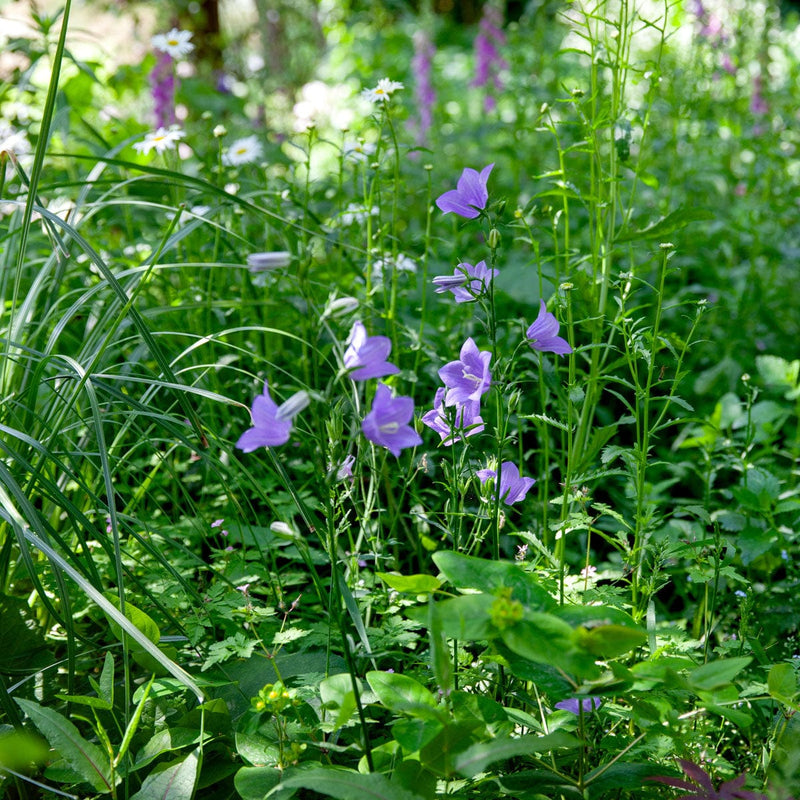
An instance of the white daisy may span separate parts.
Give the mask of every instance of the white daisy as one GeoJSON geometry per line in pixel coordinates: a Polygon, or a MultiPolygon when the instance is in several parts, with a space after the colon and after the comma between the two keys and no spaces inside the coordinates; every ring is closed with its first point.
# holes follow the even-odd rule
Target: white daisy
{"type": "Polygon", "coordinates": [[[154,35],[151,39],[151,44],[154,49],[167,53],[174,58],[179,59],[184,57],[194,50],[194,46],[190,41],[193,34],[189,31],[185,31],[174,28],[169,33],[154,35]]]}
{"type": "Polygon", "coordinates": [[[175,143],[185,136],[184,132],[177,127],[173,127],[168,130],[162,127],[156,131],[147,133],[144,140],[133,144],[133,148],[143,154],[147,154],[154,148],[158,154],[170,149],[174,149],[175,143]]]}
{"type": "Polygon", "coordinates": [[[365,89],[361,92],[361,96],[374,103],[388,100],[391,95],[396,91],[405,88],[402,83],[385,78],[381,78],[378,82],[377,86],[371,89],[365,89]]]}
{"type": "Polygon", "coordinates": [[[376,151],[376,147],[375,143],[358,141],[359,142],[348,142],[344,144],[344,157],[353,161],[362,163],[368,161],[373,156],[376,151]]]}
{"type": "Polygon", "coordinates": [[[260,158],[262,154],[262,146],[257,136],[253,135],[247,137],[241,138],[233,142],[222,157],[223,164],[230,166],[236,166],[253,162],[260,158]]]}

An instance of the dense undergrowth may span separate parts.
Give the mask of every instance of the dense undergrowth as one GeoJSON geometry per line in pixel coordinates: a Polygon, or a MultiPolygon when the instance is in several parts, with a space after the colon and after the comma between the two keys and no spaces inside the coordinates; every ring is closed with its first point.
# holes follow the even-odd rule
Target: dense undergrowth
{"type": "Polygon", "coordinates": [[[800,209],[798,20],[769,3],[540,2],[516,15],[487,5],[479,28],[381,4],[323,4],[301,21],[284,8],[285,74],[257,58],[247,31],[230,31],[225,76],[212,75],[179,30],[157,38],[135,66],[73,54],[69,4],[57,16],[32,16],[30,34],[4,43],[14,59],[0,86],[3,132],[0,198],[0,613],[0,797],[227,798],[636,798],[792,798],[800,792],[800,647],[798,643],[800,394],[796,284],[800,209]],[[313,18],[325,47],[311,74],[297,64],[313,18]]]}

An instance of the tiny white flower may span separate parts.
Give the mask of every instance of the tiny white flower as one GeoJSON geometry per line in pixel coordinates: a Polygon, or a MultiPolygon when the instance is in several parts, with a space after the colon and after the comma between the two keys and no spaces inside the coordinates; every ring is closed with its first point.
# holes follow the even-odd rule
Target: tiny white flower
{"type": "Polygon", "coordinates": [[[155,149],[157,153],[162,153],[169,149],[174,149],[176,143],[185,136],[184,132],[180,129],[174,126],[168,130],[162,127],[156,131],[147,133],[144,140],[133,144],[134,149],[144,154],[148,154],[151,150],[155,149]]]}
{"type": "Polygon", "coordinates": [[[378,278],[382,277],[384,270],[389,270],[394,266],[398,272],[416,273],[417,269],[417,264],[413,259],[403,253],[399,253],[395,261],[391,258],[383,259],[377,259],[373,265],[373,277],[378,278]]]}
{"type": "Polygon", "coordinates": [[[169,33],[154,35],[151,39],[151,44],[154,49],[167,53],[172,57],[178,59],[182,58],[194,50],[194,46],[190,41],[193,34],[189,31],[185,31],[174,28],[169,33]]]}
{"type": "Polygon", "coordinates": [[[377,206],[373,206],[369,212],[363,205],[355,204],[349,204],[345,210],[338,216],[338,220],[341,225],[346,227],[355,223],[362,224],[366,222],[368,216],[374,216],[378,214],[378,210],[377,206]]]}
{"type": "Polygon", "coordinates": [[[402,83],[385,78],[381,78],[378,82],[377,86],[371,89],[365,89],[361,92],[361,96],[372,103],[384,102],[389,99],[394,92],[404,88],[402,83]]]}
{"type": "Polygon", "coordinates": [[[257,136],[252,135],[235,140],[223,155],[222,160],[224,165],[235,166],[253,162],[260,158],[262,154],[262,146],[257,136]]]}

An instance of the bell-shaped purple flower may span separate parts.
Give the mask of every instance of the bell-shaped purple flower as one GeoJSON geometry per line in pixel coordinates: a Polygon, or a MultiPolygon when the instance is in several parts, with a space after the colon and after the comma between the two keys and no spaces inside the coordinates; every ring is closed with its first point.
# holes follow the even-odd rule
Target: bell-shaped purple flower
{"type": "Polygon", "coordinates": [[[479,174],[475,169],[465,168],[457,183],[457,188],[444,193],[435,200],[436,204],[443,213],[453,212],[460,216],[472,219],[478,217],[481,210],[485,209],[488,199],[487,181],[494,165],[493,163],[483,168],[479,174]]]}
{"type": "Polygon", "coordinates": [[[251,414],[253,426],[244,432],[237,442],[236,447],[246,453],[251,452],[261,447],[272,447],[285,444],[288,440],[292,428],[294,416],[309,404],[309,399],[307,393],[303,391],[297,393],[279,407],[271,398],[267,381],[265,381],[263,393],[255,397],[252,405],[251,414]]]}
{"type": "Polygon", "coordinates": [[[439,434],[445,446],[450,446],[455,442],[483,431],[485,427],[480,413],[480,404],[475,401],[468,401],[450,410],[445,406],[446,389],[439,387],[436,393],[434,403],[434,408],[421,417],[421,422],[439,434]]]}
{"type": "Polygon", "coordinates": [[[386,448],[394,455],[398,457],[402,449],[416,446],[422,443],[422,439],[409,424],[414,412],[414,406],[412,397],[393,397],[390,388],[381,382],[377,388],[373,402],[372,408],[363,421],[362,430],[366,438],[378,445],[386,448]]]}
{"type": "Polygon", "coordinates": [[[482,395],[487,391],[491,384],[491,374],[489,368],[491,353],[487,351],[480,351],[472,338],[468,338],[460,350],[460,360],[449,362],[437,372],[447,388],[445,399],[445,406],[460,405],[470,401],[479,402],[482,395]]]}
{"type": "Polygon", "coordinates": [[[568,711],[576,715],[580,714],[581,710],[585,713],[589,713],[594,710],[599,709],[602,703],[601,697],[591,696],[583,698],[570,698],[559,702],[555,704],[555,708],[568,711]]]}
{"type": "Polygon", "coordinates": [[[489,282],[500,273],[498,269],[488,269],[484,260],[473,266],[467,262],[458,264],[452,276],[439,276],[433,279],[436,293],[443,293],[449,291],[454,295],[456,304],[473,301],[486,292],[489,282]]]}
{"type": "MultiPolygon", "coordinates": [[[[535,483],[534,479],[520,476],[519,470],[513,462],[506,461],[501,464],[500,471],[499,499],[509,506],[524,499],[527,493],[535,483]]],[[[476,472],[477,476],[485,486],[489,479],[497,480],[497,471],[487,468],[476,472]]]]}
{"type": "Polygon", "coordinates": [[[399,368],[386,360],[391,350],[391,342],[388,337],[380,336],[368,336],[365,328],[361,321],[356,321],[351,330],[348,340],[348,346],[344,355],[344,366],[350,371],[350,377],[354,380],[362,381],[372,378],[377,378],[398,373],[399,368]]]}
{"type": "Polygon", "coordinates": [[[545,302],[541,299],[539,313],[536,320],[526,331],[526,337],[531,347],[541,352],[551,352],[558,355],[568,354],[573,352],[572,346],[563,338],[558,336],[559,324],[555,316],[547,311],[545,302]]]}

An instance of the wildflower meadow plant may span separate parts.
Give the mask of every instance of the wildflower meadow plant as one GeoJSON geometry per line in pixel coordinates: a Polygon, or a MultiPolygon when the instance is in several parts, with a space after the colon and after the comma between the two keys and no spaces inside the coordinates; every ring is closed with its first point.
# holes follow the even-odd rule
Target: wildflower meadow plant
{"type": "Polygon", "coordinates": [[[184,58],[194,50],[194,45],[191,41],[193,35],[190,31],[174,28],[165,34],[156,34],[151,39],[151,44],[155,50],[166,54],[175,59],[180,59],[184,58]]]}
{"type": "Polygon", "coordinates": [[[133,148],[144,155],[149,154],[153,149],[158,154],[174,149],[177,143],[186,135],[181,129],[173,126],[170,130],[163,127],[159,128],[155,131],[148,132],[143,140],[133,144],[133,148]]]}
{"type": "Polygon", "coordinates": [[[255,134],[250,136],[238,139],[231,143],[223,154],[222,159],[223,164],[230,166],[240,166],[246,164],[255,162],[262,156],[263,148],[259,139],[255,134]]]}
{"type": "Polygon", "coordinates": [[[526,331],[526,337],[531,347],[540,352],[549,352],[559,355],[565,355],[573,352],[572,348],[566,340],[558,335],[560,326],[555,316],[546,310],[546,303],[541,299],[539,313],[536,320],[526,331]]]}
{"type": "Polygon", "coordinates": [[[412,62],[412,70],[414,78],[414,94],[416,117],[413,124],[417,146],[424,146],[428,144],[428,134],[433,124],[433,109],[436,102],[436,94],[433,84],[432,66],[436,49],[428,32],[424,30],[418,30],[413,35],[414,55],[412,62]]]}
{"type": "Polygon", "coordinates": [[[363,98],[373,103],[384,103],[390,99],[394,93],[405,88],[401,82],[394,81],[387,78],[381,78],[375,87],[368,89],[364,89],[361,94],[363,98]]]}
{"type": "Polygon", "coordinates": [[[475,62],[475,76],[470,85],[474,87],[485,87],[484,104],[484,111],[489,112],[495,109],[497,103],[495,95],[503,89],[503,83],[500,77],[500,71],[508,68],[508,62],[500,55],[500,49],[506,42],[506,36],[502,29],[503,11],[492,2],[488,2],[484,5],[478,32],[474,40],[475,62]]]}
{"type": "Polygon", "coordinates": [[[420,417],[423,424],[435,431],[441,436],[443,446],[449,446],[458,441],[483,431],[485,427],[483,420],[480,414],[480,403],[476,401],[468,401],[448,407],[444,403],[446,391],[443,387],[439,387],[436,392],[433,408],[420,417]]]}
{"type": "Polygon", "coordinates": [[[251,411],[253,426],[244,432],[237,441],[236,447],[246,453],[265,447],[274,447],[282,445],[288,441],[293,425],[293,418],[309,404],[310,398],[305,391],[298,392],[279,407],[270,396],[268,381],[265,381],[263,392],[254,399],[251,411]]]}
{"type": "Polygon", "coordinates": [[[488,191],[487,187],[488,179],[494,166],[493,162],[479,172],[471,168],[465,168],[458,180],[456,189],[445,192],[436,199],[436,205],[444,213],[454,213],[460,216],[471,219],[477,218],[485,208],[488,200],[488,191]]]}
{"type": "Polygon", "coordinates": [[[343,362],[352,380],[361,381],[388,376],[399,372],[399,368],[393,364],[387,361],[392,346],[389,338],[384,336],[368,336],[365,326],[358,320],[354,324],[347,341],[348,346],[344,354],[343,362]]]}
{"type": "Polygon", "coordinates": [[[452,406],[472,401],[479,402],[482,395],[487,392],[491,384],[491,373],[489,367],[492,356],[491,352],[479,350],[474,340],[470,336],[461,347],[459,359],[446,364],[437,372],[447,388],[445,396],[445,406],[452,406]]]}
{"type": "MultiPolygon", "coordinates": [[[[500,501],[509,506],[525,499],[526,495],[535,483],[535,479],[521,476],[518,468],[513,462],[507,461],[500,465],[499,487],[497,489],[497,497],[500,501]]],[[[476,475],[484,486],[490,481],[495,482],[497,478],[497,471],[490,468],[485,468],[477,471],[476,475]]]]}
{"type": "Polygon", "coordinates": [[[499,269],[489,269],[483,260],[474,265],[465,262],[458,264],[452,276],[438,276],[433,279],[436,293],[450,292],[454,295],[456,303],[471,302],[486,294],[490,283],[499,273],[499,269]]]}
{"type": "Polygon", "coordinates": [[[363,420],[362,431],[368,440],[389,450],[395,457],[399,457],[401,450],[422,445],[422,438],[410,425],[414,412],[414,403],[412,397],[393,396],[390,387],[380,382],[375,393],[371,410],[363,420]]]}

